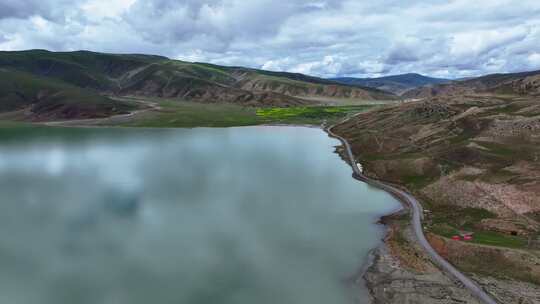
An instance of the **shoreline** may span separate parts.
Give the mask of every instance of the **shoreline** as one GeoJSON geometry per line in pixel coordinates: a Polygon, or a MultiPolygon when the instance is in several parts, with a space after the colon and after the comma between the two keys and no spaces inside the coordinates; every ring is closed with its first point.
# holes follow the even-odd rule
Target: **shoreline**
{"type": "MultiPolygon", "coordinates": [[[[388,254],[389,245],[387,241],[392,227],[384,220],[397,214],[402,213],[410,215],[412,209],[414,217],[419,214],[423,215],[422,207],[418,202],[415,208],[412,196],[395,186],[387,185],[379,181],[373,180],[362,174],[356,164],[355,159],[349,144],[346,139],[332,132],[333,126],[327,127],[323,124],[319,125],[291,124],[275,123],[277,124],[258,124],[247,126],[230,126],[233,127],[297,127],[320,129],[330,137],[339,141],[345,150],[336,150],[335,153],[339,155],[345,162],[349,164],[353,171],[353,178],[384,191],[391,195],[400,203],[400,207],[385,214],[380,215],[375,223],[383,226],[383,238],[380,243],[369,251],[359,269],[353,276],[355,283],[358,283],[361,278],[364,282],[362,288],[367,289],[371,303],[387,303],[378,301],[376,297],[376,292],[373,287],[373,282],[369,280],[373,275],[368,272],[375,268],[380,268],[379,261],[381,257],[388,254]]],[[[482,296],[483,291],[476,284],[465,277],[465,284],[473,293],[478,294],[483,303],[493,304],[498,302],[492,301],[488,295],[482,296]]],[[[65,121],[51,127],[81,128],[107,128],[110,126],[84,125],[84,121],[73,121],[74,123],[83,122],[82,125],[65,123],[65,121]]],[[[463,282],[463,278],[459,277],[459,271],[455,270],[458,274],[457,277],[452,270],[453,267],[436,253],[434,254],[444,262],[449,265],[450,270],[446,269],[442,272],[448,275],[448,272],[459,280],[463,282]]],[[[418,245],[422,240],[416,239],[413,245],[418,245]]],[[[37,123],[37,125],[48,126],[52,126],[46,123],[37,123]]],[[[141,127],[128,127],[116,126],[122,128],[132,128],[136,129],[141,127]]],[[[422,231],[422,236],[426,242],[425,238],[422,231]]],[[[449,266],[443,265],[442,269],[449,266]]],[[[439,261],[436,264],[444,264],[439,261]]],[[[434,251],[428,243],[429,248],[434,251]]],[[[413,226],[410,222],[408,226],[413,226]]]]}
{"type": "MultiPolygon", "coordinates": [[[[356,267],[357,269],[350,277],[354,284],[362,284],[361,288],[366,291],[366,295],[370,298],[370,303],[374,303],[372,292],[369,287],[368,282],[365,277],[369,269],[374,265],[376,258],[381,250],[387,246],[386,239],[390,232],[390,228],[383,218],[408,210],[401,200],[396,199],[399,203],[395,210],[385,211],[379,215],[373,216],[373,224],[380,227],[382,231],[382,237],[379,241],[362,259],[362,263],[356,267]]],[[[70,128],[93,129],[105,129],[109,128],[120,129],[146,129],[150,130],[157,129],[179,129],[177,128],[151,127],[138,127],[106,125],[100,125],[99,121],[107,121],[110,117],[105,118],[72,120],[53,122],[31,122],[30,124],[36,126],[56,128],[70,128]]],[[[245,126],[240,126],[218,127],[216,128],[233,128],[256,127],[275,127],[302,128],[319,129],[330,137],[339,141],[342,147],[344,143],[340,138],[333,136],[328,132],[328,128],[323,125],[307,124],[268,123],[245,126]]],[[[336,150],[335,153],[344,161],[351,166],[353,166],[347,158],[336,150]]],[[[181,128],[184,129],[211,128],[216,127],[193,127],[191,128],[181,128]]],[[[129,114],[122,114],[119,116],[132,116],[133,112],[129,114]]],[[[352,179],[356,179],[353,173],[352,179]]]]}
{"type": "MultiPolygon", "coordinates": [[[[366,291],[366,295],[370,298],[370,303],[373,303],[372,294],[368,282],[365,278],[368,271],[374,264],[379,251],[383,248],[387,246],[385,240],[389,234],[390,227],[385,223],[384,218],[407,210],[407,207],[398,199],[399,204],[395,209],[388,211],[384,211],[379,215],[373,216],[373,224],[380,227],[382,231],[382,237],[374,247],[370,249],[368,253],[362,258],[362,263],[357,266],[357,270],[349,278],[356,284],[362,284],[361,288],[366,291]]],[[[112,126],[93,124],[84,124],[90,122],[97,122],[101,120],[107,120],[108,118],[97,119],[62,121],[50,123],[51,122],[35,122],[30,124],[37,126],[56,128],[71,128],[94,129],[105,129],[109,128],[120,129],[145,129],[149,130],[158,129],[177,129],[179,128],[146,127],[112,126]]],[[[182,129],[213,128],[223,128],[266,127],[277,127],[318,129],[330,136],[328,129],[324,125],[306,124],[269,123],[268,123],[264,124],[258,124],[246,126],[212,127],[203,127],[181,128],[182,129]]],[[[334,151],[345,162],[350,165],[346,158],[338,151],[334,151]]],[[[330,137],[339,141],[343,146],[343,142],[338,138],[331,136],[330,137]]],[[[353,178],[356,179],[353,173],[353,178]]]]}
{"type": "MultiPolygon", "coordinates": [[[[375,248],[370,249],[358,271],[353,276],[355,285],[361,282],[363,289],[367,290],[367,294],[369,298],[369,303],[379,303],[374,294],[374,290],[370,287],[370,283],[366,276],[367,276],[369,270],[374,267],[377,259],[380,255],[382,251],[386,251],[388,246],[387,243],[387,239],[390,233],[390,228],[384,219],[405,211],[408,215],[410,213],[410,209],[399,199],[395,198],[399,203],[399,207],[388,213],[379,216],[374,224],[382,227],[383,233],[383,237],[375,248]]],[[[330,129],[334,126],[326,127],[322,126],[319,128],[331,138],[338,140],[341,144],[341,148],[345,146],[345,139],[332,133],[330,129]]],[[[337,150],[334,152],[353,169],[353,173],[352,178],[369,185],[371,184],[358,180],[355,176],[355,164],[352,159],[348,158],[337,150]]]]}
{"type": "MultiPolygon", "coordinates": [[[[498,304],[488,293],[486,293],[480,285],[462,273],[437,253],[427,240],[422,227],[423,207],[411,194],[396,187],[377,180],[374,180],[364,175],[355,164],[355,159],[350,145],[346,139],[332,132],[333,125],[323,130],[331,137],[339,140],[345,148],[349,163],[353,171],[353,177],[360,181],[378,188],[388,193],[400,201],[409,215],[412,213],[411,220],[408,225],[414,232],[415,245],[420,245],[431,261],[446,276],[458,281],[466,289],[481,303],[490,304],[498,304]]],[[[376,249],[380,252],[384,250],[384,246],[376,249]]],[[[376,298],[374,303],[378,303],[376,298]]],[[[373,293],[372,289],[369,293],[373,293]]]]}

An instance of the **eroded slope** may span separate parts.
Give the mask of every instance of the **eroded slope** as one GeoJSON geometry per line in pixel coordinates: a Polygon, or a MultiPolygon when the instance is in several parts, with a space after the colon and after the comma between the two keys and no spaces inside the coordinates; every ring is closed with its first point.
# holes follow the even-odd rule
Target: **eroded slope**
{"type": "MultiPolygon", "coordinates": [[[[473,273],[499,297],[508,299],[512,293],[508,286],[518,286],[516,282],[523,282],[527,287],[540,285],[540,101],[532,96],[461,95],[435,98],[393,106],[361,114],[334,128],[335,132],[348,139],[356,155],[370,176],[403,186],[419,198],[428,212],[424,221],[426,230],[434,247],[463,271],[473,273]],[[449,237],[473,232],[473,242],[452,241],[449,237]]],[[[511,303],[535,303],[526,301],[539,300],[540,290],[525,292],[534,297],[521,299],[515,296],[511,303]]],[[[403,254],[398,250],[395,254],[403,259],[403,254]]]]}

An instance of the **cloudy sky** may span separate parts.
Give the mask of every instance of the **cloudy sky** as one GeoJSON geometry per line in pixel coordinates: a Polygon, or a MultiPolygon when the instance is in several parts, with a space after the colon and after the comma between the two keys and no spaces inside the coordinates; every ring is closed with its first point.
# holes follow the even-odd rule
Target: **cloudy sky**
{"type": "Polygon", "coordinates": [[[151,53],[189,61],[199,61],[305,73],[324,77],[341,76],[376,76],[412,72],[443,77],[461,77],[497,72],[507,72],[540,69],[540,0],[377,0],[176,0],[0,0],[0,50],[44,49],[68,51],[80,49],[119,53],[151,53]]]}

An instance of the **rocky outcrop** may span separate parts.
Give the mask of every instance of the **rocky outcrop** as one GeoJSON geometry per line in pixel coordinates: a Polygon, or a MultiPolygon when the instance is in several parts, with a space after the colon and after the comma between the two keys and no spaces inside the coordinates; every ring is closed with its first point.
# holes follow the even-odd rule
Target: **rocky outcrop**
{"type": "Polygon", "coordinates": [[[475,276],[472,277],[501,303],[510,304],[536,304],[540,303],[540,289],[538,285],[522,282],[507,280],[501,280],[490,277],[475,276]]]}
{"type": "Polygon", "coordinates": [[[415,303],[430,304],[441,304],[458,303],[481,304],[477,300],[470,295],[468,291],[462,288],[446,276],[441,272],[435,269],[425,272],[420,272],[408,269],[400,265],[399,259],[393,256],[386,245],[382,245],[373,252],[373,262],[364,275],[366,283],[372,297],[372,303],[377,304],[411,304],[415,303]]]}
{"type": "Polygon", "coordinates": [[[526,95],[536,95],[534,96],[540,95],[540,75],[536,75],[532,76],[526,77],[525,78],[517,80],[512,83],[513,90],[521,94],[526,95]]]}
{"type": "Polygon", "coordinates": [[[364,274],[364,278],[372,299],[372,303],[379,304],[415,304],[420,303],[437,304],[460,303],[480,303],[471,295],[467,289],[462,288],[460,284],[433,265],[430,259],[418,244],[410,227],[406,225],[409,221],[408,211],[404,210],[395,214],[383,217],[381,222],[388,226],[388,233],[383,244],[372,252],[371,263],[364,274]]]}

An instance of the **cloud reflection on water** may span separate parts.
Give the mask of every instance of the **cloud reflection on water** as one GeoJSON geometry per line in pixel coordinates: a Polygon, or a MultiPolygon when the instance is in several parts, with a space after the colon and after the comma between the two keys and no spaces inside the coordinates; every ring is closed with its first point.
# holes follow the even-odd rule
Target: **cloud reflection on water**
{"type": "Polygon", "coordinates": [[[48,138],[28,136],[19,141],[5,143],[0,150],[0,269],[0,303],[131,303],[311,303],[347,303],[348,296],[340,280],[355,272],[368,250],[381,238],[381,230],[373,225],[376,216],[397,206],[390,197],[351,180],[349,168],[332,151],[334,142],[319,130],[303,128],[233,128],[221,129],[170,130],[96,132],[77,141],[61,134],[48,138]]]}

